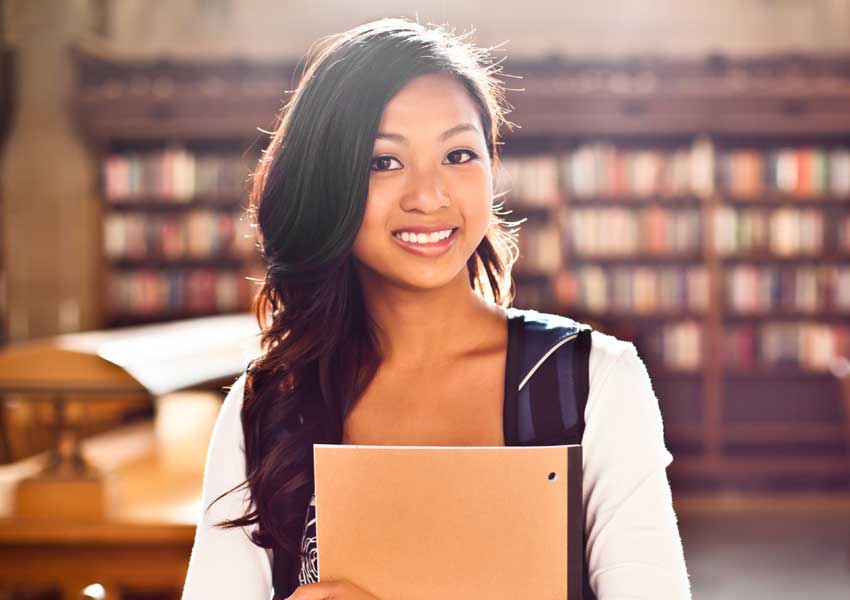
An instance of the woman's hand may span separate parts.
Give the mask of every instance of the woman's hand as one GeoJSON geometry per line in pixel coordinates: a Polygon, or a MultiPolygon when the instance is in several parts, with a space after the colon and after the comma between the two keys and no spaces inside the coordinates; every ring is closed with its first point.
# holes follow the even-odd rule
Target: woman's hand
{"type": "Polygon", "coordinates": [[[346,580],[331,581],[301,585],[289,596],[284,600],[379,600],[379,599],[352,583],[346,580]]]}

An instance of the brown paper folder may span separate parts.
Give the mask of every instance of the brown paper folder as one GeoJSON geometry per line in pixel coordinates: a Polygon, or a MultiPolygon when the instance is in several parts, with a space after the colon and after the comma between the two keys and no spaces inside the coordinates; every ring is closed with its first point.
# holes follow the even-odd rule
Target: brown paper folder
{"type": "Polygon", "coordinates": [[[580,445],[479,447],[381,446],[314,444],[318,557],[320,581],[346,579],[364,588],[381,600],[525,599],[544,600],[579,600],[582,582],[583,530],[580,445]]]}

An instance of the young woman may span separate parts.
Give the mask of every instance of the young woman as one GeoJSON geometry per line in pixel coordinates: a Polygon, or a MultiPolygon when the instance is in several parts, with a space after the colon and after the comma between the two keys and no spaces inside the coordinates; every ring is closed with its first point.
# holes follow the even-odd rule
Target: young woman
{"type": "MultiPolygon", "coordinates": [[[[357,581],[317,582],[312,443],[395,445],[504,445],[515,442],[509,426],[508,401],[516,402],[516,354],[510,354],[511,323],[529,323],[556,330],[568,319],[510,308],[510,268],[516,253],[494,194],[500,128],[508,123],[498,66],[486,51],[441,28],[429,28],[405,19],[382,19],[329,38],[312,55],[255,175],[252,207],[268,272],[254,308],[262,328],[263,352],[229,390],[209,447],[203,493],[204,514],[199,522],[183,595],[184,600],[269,599],[280,565],[291,565],[284,582],[276,581],[275,598],[375,600],[357,581]]],[[[586,525],[586,563],[590,589],[599,599],[690,599],[689,583],[666,473],[672,457],[664,446],[661,414],[646,369],[632,344],[593,330],[589,359],[589,392],[583,414],[583,497],[586,525]]],[[[537,367],[567,338],[563,336],[536,361],[537,367]]]]}

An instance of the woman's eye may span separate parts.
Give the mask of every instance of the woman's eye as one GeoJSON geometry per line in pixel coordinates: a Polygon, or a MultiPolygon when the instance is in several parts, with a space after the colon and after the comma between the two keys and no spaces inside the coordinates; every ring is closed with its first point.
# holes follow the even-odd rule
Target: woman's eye
{"type": "Polygon", "coordinates": [[[450,161],[450,164],[461,164],[472,161],[479,156],[477,154],[469,150],[456,150],[449,153],[448,156],[450,157],[463,154],[467,154],[470,155],[469,160],[461,161],[456,162],[450,161]]]}
{"type": "Polygon", "coordinates": [[[397,170],[395,169],[389,169],[389,161],[394,161],[398,162],[397,159],[390,156],[380,156],[372,159],[371,166],[372,164],[371,170],[376,171],[397,170]],[[375,165],[381,165],[387,168],[375,168],[375,165]]]}
{"type": "MultiPolygon", "coordinates": [[[[447,155],[449,158],[449,164],[463,164],[479,157],[475,152],[469,150],[456,150],[451,152],[447,155]],[[452,157],[457,157],[464,154],[469,155],[470,158],[466,160],[453,160],[452,157]]],[[[379,156],[372,159],[370,167],[372,171],[385,171],[398,170],[390,167],[392,161],[398,162],[396,158],[389,156],[379,156]]]]}

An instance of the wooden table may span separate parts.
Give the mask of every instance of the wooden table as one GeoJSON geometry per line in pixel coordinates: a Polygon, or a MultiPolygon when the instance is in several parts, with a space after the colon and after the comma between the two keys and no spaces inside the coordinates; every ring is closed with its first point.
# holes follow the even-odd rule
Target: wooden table
{"type": "MultiPolygon", "coordinates": [[[[180,471],[168,467],[158,456],[153,423],[144,421],[88,440],[83,449],[86,458],[106,472],[112,479],[115,495],[107,518],[87,521],[72,521],[48,518],[23,520],[12,518],[12,491],[15,481],[37,472],[46,457],[38,456],[0,468],[0,589],[59,589],[63,600],[79,600],[82,588],[94,583],[103,584],[109,600],[116,600],[126,592],[169,591],[175,597],[180,597],[194,537],[196,520],[200,512],[203,464],[180,471]]],[[[56,502],[69,502],[73,498],[56,498],[56,502]]]]}

